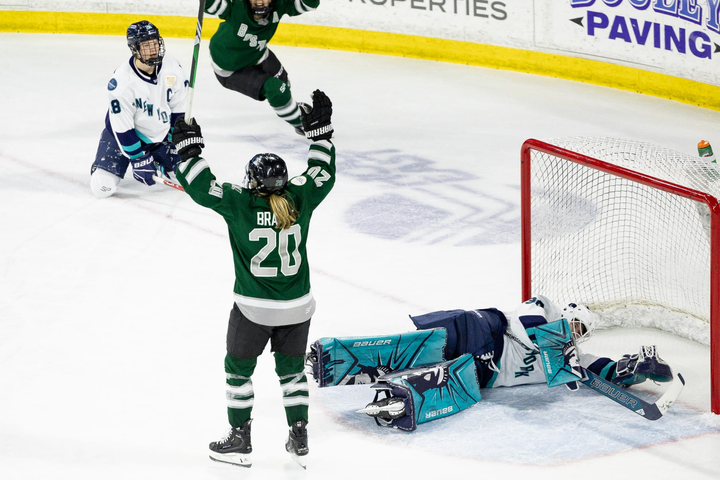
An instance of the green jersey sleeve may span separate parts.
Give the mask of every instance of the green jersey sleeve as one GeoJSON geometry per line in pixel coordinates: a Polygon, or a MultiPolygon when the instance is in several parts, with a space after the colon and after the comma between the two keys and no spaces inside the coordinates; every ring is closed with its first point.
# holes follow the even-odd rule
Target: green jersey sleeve
{"type": "Polygon", "coordinates": [[[176,174],[178,180],[185,191],[197,204],[213,210],[221,215],[227,220],[231,220],[233,216],[232,199],[235,194],[240,192],[240,187],[227,183],[221,185],[217,183],[215,175],[211,171],[207,161],[201,157],[196,157],[179,164],[176,174]]]}
{"type": "Polygon", "coordinates": [[[302,198],[303,207],[308,205],[311,211],[315,209],[324,199],[332,189],[335,183],[335,176],[336,172],[335,161],[335,148],[331,141],[327,140],[314,141],[310,146],[308,155],[307,168],[305,172],[301,175],[292,179],[289,183],[289,187],[293,194],[302,198]]]}
{"type": "Polygon", "coordinates": [[[285,0],[287,3],[286,11],[284,13],[290,16],[295,16],[312,11],[318,8],[320,0],[285,0]]]}
{"type": "Polygon", "coordinates": [[[245,0],[211,0],[206,2],[204,12],[210,15],[215,15],[224,20],[228,20],[231,15],[233,3],[236,1],[242,2],[245,0]]]}

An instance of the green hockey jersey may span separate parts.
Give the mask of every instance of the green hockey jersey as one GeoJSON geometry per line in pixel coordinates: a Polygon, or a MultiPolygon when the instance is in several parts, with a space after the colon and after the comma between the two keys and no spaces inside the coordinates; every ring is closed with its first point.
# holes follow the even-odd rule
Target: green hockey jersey
{"type": "Polygon", "coordinates": [[[320,0],[273,0],[271,5],[272,11],[267,19],[256,21],[246,0],[216,0],[206,3],[205,13],[216,15],[223,20],[210,42],[210,54],[215,65],[226,71],[236,71],[246,67],[260,63],[267,57],[267,44],[275,34],[282,15],[296,16],[314,10],[318,7],[320,0]]]}
{"type": "Polygon", "coordinates": [[[238,185],[228,183],[218,184],[205,159],[197,157],[181,163],[176,172],[179,182],[195,202],[220,214],[226,220],[233,255],[235,272],[234,296],[236,304],[247,318],[258,324],[273,326],[301,323],[309,319],[314,312],[315,304],[311,289],[306,247],[312,213],[335,185],[335,147],[328,139],[312,143],[309,149],[308,167],[302,175],[293,178],[288,182],[285,193],[298,212],[295,224],[284,230],[277,229],[274,216],[267,200],[238,185]]]}

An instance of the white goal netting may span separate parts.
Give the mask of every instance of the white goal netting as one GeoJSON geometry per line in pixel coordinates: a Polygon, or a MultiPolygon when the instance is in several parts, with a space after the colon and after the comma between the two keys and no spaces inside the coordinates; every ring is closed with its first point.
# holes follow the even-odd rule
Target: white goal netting
{"type": "MultiPolygon", "coordinates": [[[[530,170],[531,192],[531,283],[533,293],[541,293],[560,302],[582,301],[603,315],[605,327],[617,325],[655,327],[709,345],[710,295],[710,211],[705,204],[610,174],[546,153],[533,151],[530,170]]],[[[562,148],[717,197],[720,193],[720,166],[699,158],[646,143],[606,138],[564,138],[549,142],[562,148]]]]}

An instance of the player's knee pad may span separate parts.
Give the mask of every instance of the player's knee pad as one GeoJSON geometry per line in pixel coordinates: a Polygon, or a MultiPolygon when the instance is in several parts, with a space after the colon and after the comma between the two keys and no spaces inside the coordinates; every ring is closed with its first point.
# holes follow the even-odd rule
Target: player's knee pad
{"type": "Polygon", "coordinates": [[[257,358],[247,359],[235,357],[226,353],[225,362],[225,370],[228,374],[241,376],[247,378],[251,377],[257,364],[257,358]]]}
{"type": "Polygon", "coordinates": [[[410,431],[415,430],[419,424],[453,415],[472,406],[481,400],[481,396],[474,359],[471,354],[464,354],[454,360],[407,370],[396,371],[381,378],[377,384],[372,387],[380,392],[386,392],[389,398],[403,399],[404,407],[404,414],[385,422],[378,422],[379,425],[410,431]]]}
{"type": "Polygon", "coordinates": [[[283,376],[301,373],[304,371],[304,364],[305,356],[289,356],[279,352],[274,352],[275,362],[275,370],[278,376],[282,377],[283,376]]]}
{"type": "Polygon", "coordinates": [[[105,198],[113,195],[116,191],[121,178],[101,168],[97,168],[91,175],[90,185],[92,193],[99,198],[105,198]]]}
{"type": "Polygon", "coordinates": [[[443,353],[447,337],[446,329],[441,328],[391,335],[364,337],[324,337],[313,343],[308,358],[312,368],[313,376],[319,387],[374,383],[381,375],[397,370],[410,368],[420,365],[434,364],[444,360],[443,353]]]}
{"type": "Polygon", "coordinates": [[[264,82],[261,94],[267,99],[271,106],[276,107],[281,107],[288,104],[292,100],[292,96],[289,84],[276,77],[270,77],[264,82]]]}

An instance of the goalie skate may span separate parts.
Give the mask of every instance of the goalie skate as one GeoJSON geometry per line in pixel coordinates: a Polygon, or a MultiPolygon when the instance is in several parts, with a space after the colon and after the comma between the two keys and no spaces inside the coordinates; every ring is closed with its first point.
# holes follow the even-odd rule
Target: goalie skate
{"type": "Polygon", "coordinates": [[[404,401],[400,398],[392,397],[380,400],[376,402],[369,403],[365,408],[357,411],[357,413],[364,413],[372,417],[380,419],[389,422],[404,415],[405,413],[405,406],[404,401]]]}

